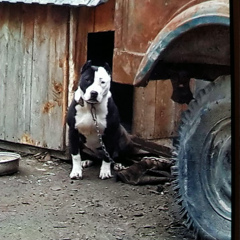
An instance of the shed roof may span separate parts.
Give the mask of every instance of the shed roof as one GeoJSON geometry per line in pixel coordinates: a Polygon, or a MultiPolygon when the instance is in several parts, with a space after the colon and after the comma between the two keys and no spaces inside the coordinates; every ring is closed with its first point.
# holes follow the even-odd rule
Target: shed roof
{"type": "Polygon", "coordinates": [[[99,5],[99,4],[107,2],[109,0],[0,0],[0,2],[17,3],[35,4],[33,3],[41,4],[45,4],[62,5],[81,6],[86,6],[93,7],[99,5]]]}

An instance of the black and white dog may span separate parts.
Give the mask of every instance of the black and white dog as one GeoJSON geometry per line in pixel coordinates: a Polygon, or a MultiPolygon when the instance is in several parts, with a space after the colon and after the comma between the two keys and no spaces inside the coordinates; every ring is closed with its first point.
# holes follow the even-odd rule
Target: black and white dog
{"type": "Polygon", "coordinates": [[[75,179],[82,179],[82,168],[90,165],[92,161],[82,159],[83,149],[90,150],[97,158],[102,160],[99,178],[103,179],[109,178],[112,176],[111,171],[111,162],[102,149],[94,120],[92,115],[93,107],[96,115],[98,128],[107,151],[114,161],[133,151],[134,147],[130,137],[126,131],[121,125],[118,110],[114,102],[110,91],[111,79],[111,70],[107,63],[104,67],[93,66],[90,60],[82,67],[78,88],[75,93],[74,98],[69,108],[67,117],[67,121],[69,128],[69,139],[70,151],[72,158],[72,170],[70,174],[70,178],[75,179]]]}

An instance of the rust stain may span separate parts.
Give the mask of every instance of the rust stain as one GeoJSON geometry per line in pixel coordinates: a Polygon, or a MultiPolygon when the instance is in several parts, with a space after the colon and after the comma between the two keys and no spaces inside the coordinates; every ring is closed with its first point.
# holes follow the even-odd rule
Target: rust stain
{"type": "Polygon", "coordinates": [[[54,99],[54,101],[56,101],[59,107],[62,106],[63,100],[59,98],[60,99],[54,99]]]}
{"type": "Polygon", "coordinates": [[[64,64],[65,59],[64,61],[64,59],[59,59],[59,67],[62,68],[63,68],[64,64]]]}
{"type": "Polygon", "coordinates": [[[63,99],[62,101],[62,96],[64,91],[62,83],[54,81],[53,84],[53,101],[57,102],[57,103],[59,107],[62,105],[63,99]]]}
{"type": "Polygon", "coordinates": [[[35,141],[33,140],[29,134],[25,133],[24,133],[20,140],[21,143],[26,144],[35,145],[35,141]]]}
{"type": "Polygon", "coordinates": [[[21,42],[23,43],[24,51],[27,53],[31,53],[32,49],[32,45],[34,40],[34,21],[36,13],[35,5],[31,5],[23,4],[22,7],[22,22],[21,31],[23,35],[23,39],[25,39],[21,42]]]}
{"type": "Polygon", "coordinates": [[[43,113],[49,113],[51,110],[52,109],[56,106],[56,103],[49,101],[45,103],[42,110],[43,113]]]}
{"type": "Polygon", "coordinates": [[[59,94],[63,92],[63,88],[62,83],[54,81],[53,86],[55,92],[59,94]]]}

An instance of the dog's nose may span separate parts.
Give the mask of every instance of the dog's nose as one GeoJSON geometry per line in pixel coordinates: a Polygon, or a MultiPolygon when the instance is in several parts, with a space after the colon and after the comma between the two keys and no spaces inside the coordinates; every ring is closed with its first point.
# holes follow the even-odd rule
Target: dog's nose
{"type": "Polygon", "coordinates": [[[96,99],[98,95],[98,92],[94,91],[92,91],[90,92],[91,96],[92,99],[96,99]]]}

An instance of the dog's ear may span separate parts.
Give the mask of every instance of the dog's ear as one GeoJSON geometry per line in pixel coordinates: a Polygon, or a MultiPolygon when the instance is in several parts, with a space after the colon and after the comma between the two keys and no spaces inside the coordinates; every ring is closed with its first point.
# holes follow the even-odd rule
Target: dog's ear
{"type": "Polygon", "coordinates": [[[90,60],[88,60],[83,66],[81,69],[81,73],[82,73],[88,68],[92,65],[92,61],[90,60]]]}
{"type": "Polygon", "coordinates": [[[111,74],[111,69],[108,63],[106,61],[104,65],[105,70],[109,73],[110,76],[111,74]]]}

